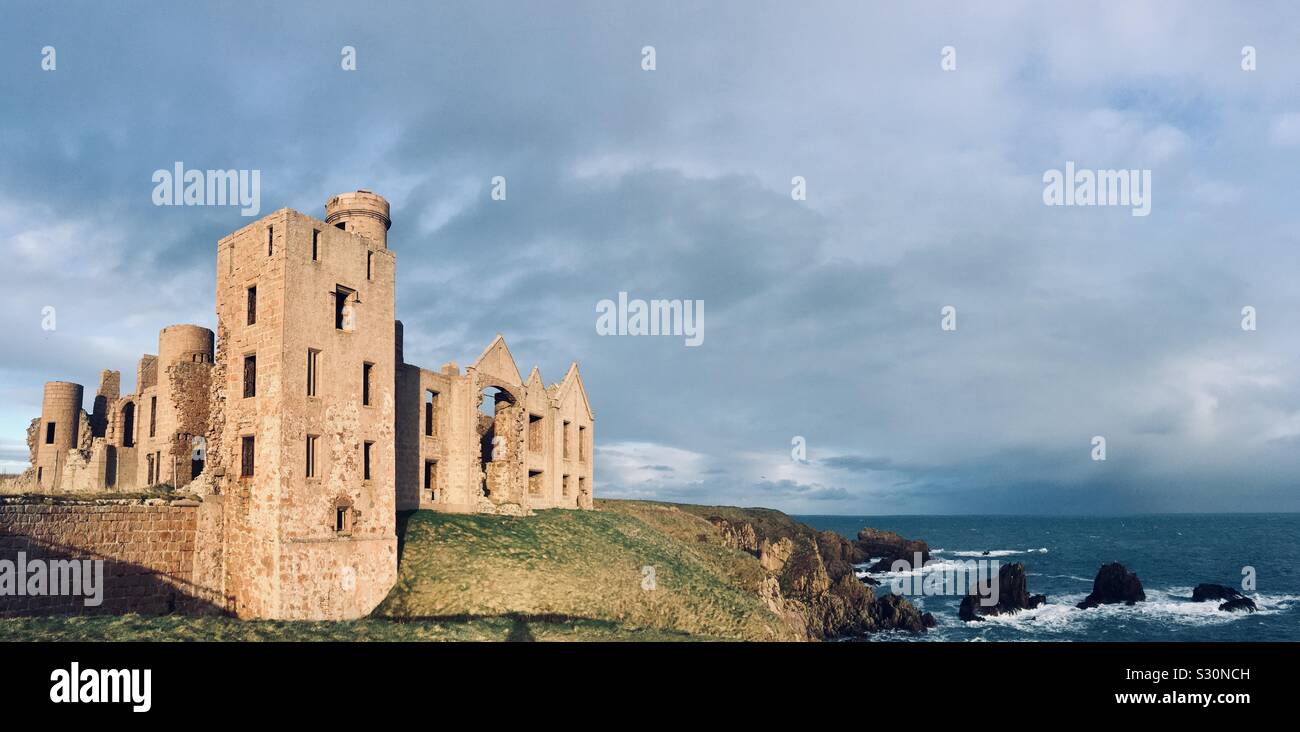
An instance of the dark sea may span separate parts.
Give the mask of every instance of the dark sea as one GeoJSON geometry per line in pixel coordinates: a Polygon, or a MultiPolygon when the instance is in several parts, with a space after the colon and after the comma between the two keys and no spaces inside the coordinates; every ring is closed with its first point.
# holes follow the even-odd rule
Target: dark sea
{"type": "MultiPolygon", "coordinates": [[[[795,518],[819,530],[832,530],[852,540],[863,526],[894,531],[908,538],[927,541],[933,560],[923,574],[975,558],[1025,564],[1029,593],[1048,595],[1047,606],[967,624],[956,617],[961,596],[907,595],[914,603],[935,615],[940,625],[922,636],[892,633],[873,636],[876,640],[958,641],[1300,641],[1300,514],[1166,514],[1112,517],[947,516],[799,516],[795,518]],[[1074,608],[1088,593],[1100,565],[1118,560],[1139,576],[1148,600],[1133,606],[1110,605],[1086,611],[1074,608]],[[1230,613],[1217,610],[1218,602],[1191,602],[1192,587],[1207,582],[1231,586],[1256,601],[1257,613],[1230,613]],[[1242,590],[1243,568],[1254,568],[1255,590],[1242,590]]],[[[891,574],[872,575],[883,583],[875,592],[889,591],[891,574]]]]}

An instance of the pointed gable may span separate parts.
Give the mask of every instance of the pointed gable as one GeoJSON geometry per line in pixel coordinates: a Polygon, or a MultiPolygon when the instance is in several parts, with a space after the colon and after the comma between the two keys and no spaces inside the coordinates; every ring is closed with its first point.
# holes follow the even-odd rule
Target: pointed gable
{"type": "Polygon", "coordinates": [[[562,381],[558,385],[556,397],[561,404],[570,397],[576,399],[580,409],[584,410],[588,418],[594,421],[594,415],[591,409],[579,371],[577,363],[573,362],[562,381]]]}
{"type": "Polygon", "coordinates": [[[497,382],[505,386],[517,387],[523,384],[516,363],[501,334],[497,334],[493,340],[474,362],[472,366],[478,374],[480,383],[497,382]]]}

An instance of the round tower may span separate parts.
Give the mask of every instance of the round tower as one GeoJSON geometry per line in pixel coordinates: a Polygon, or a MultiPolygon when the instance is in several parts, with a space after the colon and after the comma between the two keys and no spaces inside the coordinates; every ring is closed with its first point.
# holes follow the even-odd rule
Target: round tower
{"type": "Polygon", "coordinates": [[[212,363],[214,352],[214,335],[212,331],[200,326],[188,324],[170,325],[161,330],[159,336],[159,371],[163,374],[170,365],[180,362],[212,363]]]}
{"type": "Polygon", "coordinates": [[[355,192],[339,194],[330,199],[326,205],[326,223],[334,225],[367,238],[386,248],[386,233],[391,224],[389,203],[381,196],[366,190],[359,190],[355,192]]]}
{"type": "Polygon", "coordinates": [[[41,419],[36,437],[38,449],[36,463],[40,485],[47,488],[57,486],[67,451],[78,445],[80,421],[84,391],[82,385],[70,382],[55,381],[45,383],[41,419]]]}

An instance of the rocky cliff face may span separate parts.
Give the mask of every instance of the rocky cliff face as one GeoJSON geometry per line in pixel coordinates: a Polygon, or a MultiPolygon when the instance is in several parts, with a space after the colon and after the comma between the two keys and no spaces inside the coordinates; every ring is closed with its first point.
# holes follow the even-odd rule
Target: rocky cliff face
{"type": "MultiPolygon", "coordinates": [[[[768,607],[798,627],[802,627],[808,639],[829,639],[861,636],[884,630],[926,631],[927,621],[912,603],[905,598],[888,594],[880,596],[855,576],[853,565],[872,557],[859,545],[829,531],[818,532],[793,520],[775,526],[769,521],[758,524],[741,519],[712,515],[707,519],[722,530],[725,543],[754,555],[769,575],[760,589],[760,596],[768,607]]],[[[910,542],[894,535],[898,542],[884,536],[873,548],[892,545],[891,557],[919,544],[929,556],[923,542],[910,542]]]]}

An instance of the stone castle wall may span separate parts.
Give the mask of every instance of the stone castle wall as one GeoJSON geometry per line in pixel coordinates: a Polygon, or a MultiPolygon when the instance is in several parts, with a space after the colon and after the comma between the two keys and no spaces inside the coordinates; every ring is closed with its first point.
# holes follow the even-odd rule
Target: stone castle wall
{"type": "Polygon", "coordinates": [[[216,612],[222,605],[220,586],[220,503],[202,504],[196,501],[151,502],[102,501],[58,504],[12,499],[0,503],[0,561],[17,563],[21,552],[27,560],[103,560],[103,603],[96,607],[86,607],[82,596],[21,596],[0,591],[0,616],[61,614],[186,613],[216,612]]]}

